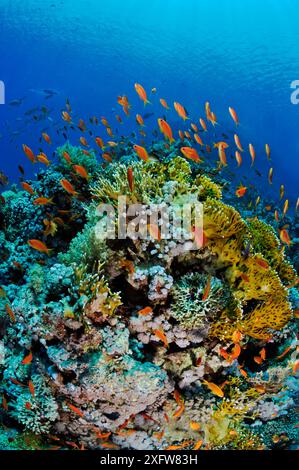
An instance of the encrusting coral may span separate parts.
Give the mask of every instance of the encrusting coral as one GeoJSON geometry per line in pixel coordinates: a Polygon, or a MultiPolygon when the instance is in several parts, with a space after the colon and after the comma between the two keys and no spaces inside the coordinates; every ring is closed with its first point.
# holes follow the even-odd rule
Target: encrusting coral
{"type": "MultiPolygon", "coordinates": [[[[98,163],[94,152],[86,153],[68,143],[57,150],[59,161],[40,173],[31,183],[33,190],[53,199],[53,205],[33,209],[31,195],[14,187],[2,195],[6,203],[1,208],[0,245],[5,256],[0,265],[1,294],[0,303],[0,363],[2,404],[1,418],[5,426],[15,427],[20,448],[24,447],[21,438],[31,432],[29,447],[58,445],[63,448],[198,449],[260,449],[273,447],[272,432],[281,436],[274,445],[294,444],[296,437],[293,427],[284,428],[280,419],[286,409],[293,414],[298,380],[295,384],[298,367],[296,348],[280,351],[294,337],[296,317],[293,313],[294,301],[290,294],[297,276],[273,228],[262,220],[244,218],[236,208],[225,202],[221,182],[181,157],[176,143],[169,152],[155,144],[153,153],[162,157],[143,162],[132,157],[119,155],[121,163],[109,163],[105,168],[98,163]],[[201,203],[203,212],[202,244],[194,245],[194,240],[162,236],[161,220],[144,239],[132,236],[110,239],[103,235],[105,217],[99,215],[97,208],[103,202],[117,208],[118,196],[125,196],[126,204],[172,205],[180,209],[186,203],[201,203]],[[49,257],[27,245],[28,239],[43,239],[52,249],[49,257]],[[273,399],[291,381],[288,402],[273,399]],[[64,179],[72,179],[74,195],[66,194],[60,183],[64,179]],[[71,176],[74,164],[87,170],[88,178],[71,176]],[[285,373],[275,388],[273,377],[283,362],[285,373]],[[266,425],[266,437],[259,429],[266,425]]],[[[3,448],[14,448],[3,433],[3,448]]],[[[176,229],[171,219],[167,226],[176,229]]]]}

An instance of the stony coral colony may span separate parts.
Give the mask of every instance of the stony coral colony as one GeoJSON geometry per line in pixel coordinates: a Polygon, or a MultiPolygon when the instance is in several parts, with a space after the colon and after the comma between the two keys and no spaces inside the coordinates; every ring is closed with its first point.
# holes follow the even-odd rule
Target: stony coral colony
{"type": "MultiPolygon", "coordinates": [[[[298,446],[298,357],[297,335],[298,307],[297,274],[289,258],[297,265],[296,253],[276,235],[278,224],[271,226],[261,204],[248,208],[231,189],[219,170],[226,165],[224,143],[217,146],[221,166],[216,169],[207,161],[200,165],[197,152],[190,152],[192,139],[188,131],[173,142],[172,130],[165,120],[159,120],[159,126],[169,144],[157,141],[147,150],[124,139],[107,152],[100,136],[94,140],[104,153],[105,164],[98,161],[95,150],[88,148],[84,137],[80,138],[81,148],[67,144],[57,149],[57,161],[50,164],[45,154],[35,155],[28,146],[23,147],[30,160],[46,164],[46,169],[39,171],[35,180],[22,182],[22,191],[14,185],[2,194],[0,243],[1,247],[0,347],[1,399],[0,449],[86,449],[207,450],[230,449],[237,450],[292,449],[298,446]],[[196,250],[186,250],[184,241],[160,238],[151,233],[147,239],[104,239],[96,207],[101,203],[115,204],[118,195],[125,195],[128,203],[181,205],[189,201],[200,201],[203,205],[204,244],[196,250]]],[[[126,97],[118,97],[127,115],[130,107],[126,97]]],[[[216,118],[206,104],[207,120],[213,124],[216,118]]],[[[61,116],[69,125],[72,121],[70,109],[61,116]]],[[[175,108],[183,120],[188,118],[177,102],[175,108]]],[[[135,88],[142,100],[148,101],[142,90],[135,88]]],[[[110,126],[103,118],[108,134],[112,134],[110,126]]],[[[284,221],[294,225],[294,220],[287,216],[284,221]]],[[[206,133],[205,121],[200,119],[201,126],[206,133]]],[[[236,112],[229,110],[236,124],[236,112]]],[[[241,147],[240,140],[235,138],[236,146],[241,147]]]]}

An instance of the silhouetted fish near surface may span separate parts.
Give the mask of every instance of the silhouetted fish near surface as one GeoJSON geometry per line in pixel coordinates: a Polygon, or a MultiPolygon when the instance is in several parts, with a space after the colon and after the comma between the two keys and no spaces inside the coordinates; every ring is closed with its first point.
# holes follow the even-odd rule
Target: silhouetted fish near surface
{"type": "Polygon", "coordinates": [[[44,89],[43,92],[48,95],[53,95],[53,96],[58,94],[59,92],[55,90],[51,89],[44,89]]]}
{"type": "Polygon", "coordinates": [[[8,104],[11,106],[20,106],[23,102],[25,98],[26,97],[22,97],[22,98],[15,99],[10,101],[8,104]]]}
{"type": "Polygon", "coordinates": [[[143,115],[143,119],[145,120],[155,115],[153,114],[155,113],[146,113],[143,115]]]}
{"type": "Polygon", "coordinates": [[[36,107],[32,108],[24,112],[24,115],[29,116],[35,113],[39,110],[39,107],[36,107]]]}

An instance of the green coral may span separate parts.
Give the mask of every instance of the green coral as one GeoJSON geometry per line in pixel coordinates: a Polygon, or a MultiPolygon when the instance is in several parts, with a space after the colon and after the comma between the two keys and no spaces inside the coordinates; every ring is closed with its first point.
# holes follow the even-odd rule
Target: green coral
{"type": "Polygon", "coordinates": [[[95,152],[92,150],[88,150],[89,154],[90,155],[86,155],[80,147],[74,147],[67,142],[62,146],[57,148],[57,153],[60,160],[60,164],[64,172],[68,172],[72,171],[72,165],[77,165],[82,166],[86,169],[90,176],[95,176],[100,169],[100,165],[97,159],[95,152]],[[67,152],[69,155],[71,160],[71,164],[67,162],[63,155],[64,152],[67,152]]]}
{"type": "Polygon", "coordinates": [[[198,273],[191,273],[182,277],[178,283],[174,286],[172,294],[173,300],[171,308],[172,316],[187,328],[198,328],[206,325],[208,321],[213,322],[229,304],[232,306],[232,300],[231,295],[227,287],[219,279],[202,274],[198,273]],[[208,283],[210,283],[210,289],[208,293],[207,298],[203,300],[203,296],[208,283]]]}

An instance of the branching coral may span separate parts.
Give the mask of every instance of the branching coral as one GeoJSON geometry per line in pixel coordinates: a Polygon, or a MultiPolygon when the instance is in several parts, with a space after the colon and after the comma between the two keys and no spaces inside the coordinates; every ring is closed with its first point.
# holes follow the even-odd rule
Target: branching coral
{"type": "Polygon", "coordinates": [[[216,278],[210,278],[206,275],[197,273],[190,273],[181,278],[172,291],[173,301],[171,309],[173,317],[187,328],[198,328],[213,322],[221,313],[230,299],[230,294],[227,288],[221,281],[216,278]],[[206,298],[204,298],[205,289],[210,283],[210,288],[206,298]]]}
{"type": "Polygon", "coordinates": [[[16,400],[13,405],[14,409],[10,414],[14,417],[24,426],[27,431],[30,431],[35,434],[44,434],[50,431],[51,427],[58,417],[58,406],[49,389],[45,383],[42,375],[33,375],[31,379],[34,386],[34,397],[27,387],[21,388],[16,400]]]}

